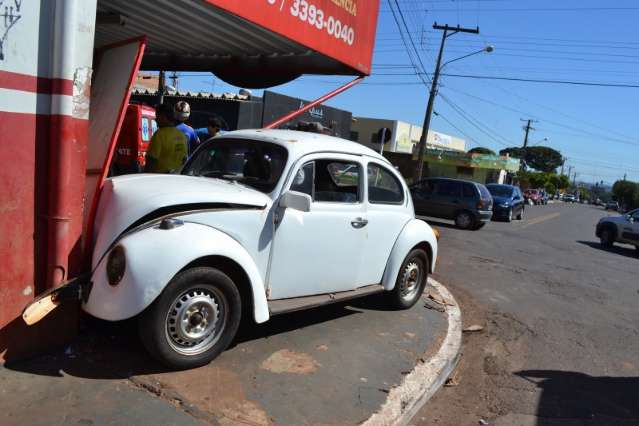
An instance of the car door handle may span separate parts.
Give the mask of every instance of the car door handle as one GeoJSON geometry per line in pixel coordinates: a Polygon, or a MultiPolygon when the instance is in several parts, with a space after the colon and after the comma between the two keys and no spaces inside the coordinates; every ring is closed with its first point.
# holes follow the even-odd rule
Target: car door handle
{"type": "Polygon", "coordinates": [[[360,217],[357,218],[351,221],[351,225],[355,228],[358,229],[362,228],[368,224],[368,220],[360,217]]]}

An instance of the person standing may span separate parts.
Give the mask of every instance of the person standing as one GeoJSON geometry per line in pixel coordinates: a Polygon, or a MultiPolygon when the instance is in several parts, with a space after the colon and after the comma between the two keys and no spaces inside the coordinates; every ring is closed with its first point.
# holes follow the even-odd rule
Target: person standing
{"type": "Polygon", "coordinates": [[[174,116],[178,123],[176,128],[186,136],[188,147],[188,155],[191,156],[199,144],[200,141],[194,129],[186,123],[190,116],[190,105],[185,101],[180,101],[175,104],[174,111],[174,116]]]}
{"type": "Polygon", "coordinates": [[[157,107],[156,112],[157,122],[159,127],[151,139],[146,155],[145,173],[170,173],[179,169],[186,160],[188,156],[188,144],[186,136],[179,130],[175,127],[174,116],[174,110],[170,105],[162,104],[157,107]]]}
{"type": "Polygon", "coordinates": [[[201,142],[205,141],[222,133],[223,133],[223,129],[224,125],[221,119],[216,117],[210,117],[207,123],[207,127],[195,129],[198,137],[201,142]]]}

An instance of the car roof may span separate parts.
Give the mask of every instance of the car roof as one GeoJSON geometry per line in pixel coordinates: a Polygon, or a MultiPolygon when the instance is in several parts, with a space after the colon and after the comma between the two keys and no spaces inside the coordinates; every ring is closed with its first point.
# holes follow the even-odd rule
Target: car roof
{"type": "Polygon", "coordinates": [[[269,129],[254,129],[250,130],[239,130],[225,133],[218,138],[223,139],[230,138],[255,140],[273,143],[282,146],[286,148],[291,156],[298,158],[308,154],[323,152],[344,153],[372,157],[385,163],[392,167],[391,163],[381,155],[373,150],[359,143],[336,137],[315,133],[291,130],[269,129]]]}
{"type": "Polygon", "coordinates": [[[505,184],[492,183],[486,184],[487,187],[500,187],[517,188],[513,185],[505,184]]]}
{"type": "Polygon", "coordinates": [[[454,182],[468,183],[478,185],[483,185],[483,184],[473,181],[461,179],[442,177],[430,177],[422,179],[422,181],[431,180],[451,181],[454,182]]]}

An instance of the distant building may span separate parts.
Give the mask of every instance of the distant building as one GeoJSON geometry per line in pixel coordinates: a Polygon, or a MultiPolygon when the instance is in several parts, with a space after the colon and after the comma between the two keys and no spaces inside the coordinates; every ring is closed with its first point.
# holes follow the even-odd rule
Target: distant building
{"type": "MultiPolygon", "coordinates": [[[[361,143],[374,149],[379,150],[378,133],[381,128],[387,128],[391,130],[392,134],[390,141],[384,146],[384,151],[412,154],[416,148],[423,132],[422,127],[401,121],[361,117],[354,117],[351,127],[351,140],[361,143]]],[[[466,143],[463,139],[432,130],[429,130],[427,140],[427,149],[440,149],[449,151],[466,152],[466,143]]]]}
{"type": "MultiPolygon", "coordinates": [[[[424,162],[423,177],[446,177],[470,180],[482,183],[503,183],[508,181],[508,174],[515,172],[519,169],[519,160],[503,156],[466,153],[466,141],[460,138],[435,131],[429,130],[427,140],[424,162]]],[[[397,120],[390,120],[360,117],[355,117],[351,126],[351,139],[379,151],[378,133],[381,128],[389,128],[392,133],[391,139],[384,147],[384,155],[397,167],[407,180],[412,181],[417,164],[418,146],[419,140],[423,131],[421,127],[397,120]]]]}

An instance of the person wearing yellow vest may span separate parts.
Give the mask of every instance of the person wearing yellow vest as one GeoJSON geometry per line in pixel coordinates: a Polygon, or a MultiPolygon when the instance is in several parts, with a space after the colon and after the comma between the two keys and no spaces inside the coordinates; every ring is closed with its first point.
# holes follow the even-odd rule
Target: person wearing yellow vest
{"type": "Polygon", "coordinates": [[[178,170],[186,160],[188,155],[188,146],[186,136],[179,130],[175,126],[173,109],[170,105],[162,104],[156,109],[156,118],[159,127],[151,139],[146,155],[146,161],[145,172],[150,173],[170,173],[178,170]]]}

